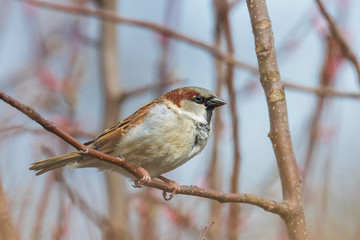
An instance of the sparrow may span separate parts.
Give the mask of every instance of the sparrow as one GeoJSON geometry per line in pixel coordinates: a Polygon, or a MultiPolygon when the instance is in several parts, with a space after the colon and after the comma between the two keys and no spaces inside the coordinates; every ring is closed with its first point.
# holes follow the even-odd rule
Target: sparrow
{"type": "MultiPolygon", "coordinates": [[[[121,157],[134,166],[142,170],[144,174],[143,180],[148,181],[152,178],[158,178],[164,181],[167,179],[161,176],[161,175],[174,169],[185,163],[203,150],[208,141],[211,130],[211,120],[214,109],[225,104],[225,101],[206,89],[198,87],[185,87],[172,90],[168,92],[137,110],[137,111],[113,127],[106,130],[91,141],[84,144],[88,147],[113,156],[121,157]]],[[[68,165],[74,168],[94,167],[100,170],[110,170],[118,172],[130,178],[135,178],[129,173],[120,167],[93,157],[82,154],[77,151],[73,151],[65,154],[56,156],[40,161],[33,163],[29,170],[35,170],[37,175],[68,165]]]]}

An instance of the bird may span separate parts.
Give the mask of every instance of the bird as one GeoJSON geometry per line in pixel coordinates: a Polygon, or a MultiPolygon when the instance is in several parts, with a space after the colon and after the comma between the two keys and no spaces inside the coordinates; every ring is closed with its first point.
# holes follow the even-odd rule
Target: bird
{"type": "MultiPolygon", "coordinates": [[[[140,184],[151,180],[151,178],[160,178],[164,181],[169,180],[161,175],[174,169],[185,163],[203,150],[208,141],[211,131],[211,121],[214,109],[227,103],[207,89],[191,86],[181,88],[174,89],[145,105],[131,115],[114,126],[106,130],[95,138],[95,139],[84,144],[88,147],[113,156],[120,157],[129,163],[138,168],[144,173],[144,177],[140,180],[140,184]]],[[[82,154],[78,151],[73,151],[68,153],[52,157],[33,163],[30,169],[36,171],[36,176],[52,170],[69,165],[72,169],[92,167],[102,170],[109,170],[117,172],[131,178],[135,178],[130,173],[118,166],[87,155],[82,154]]],[[[170,179],[174,184],[174,189],[180,187],[170,179]]],[[[134,183],[137,187],[139,182],[134,183]]]]}

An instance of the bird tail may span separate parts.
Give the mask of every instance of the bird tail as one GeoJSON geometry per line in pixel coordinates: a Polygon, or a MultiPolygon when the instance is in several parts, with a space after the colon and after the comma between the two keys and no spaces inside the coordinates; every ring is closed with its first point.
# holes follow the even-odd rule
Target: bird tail
{"type": "Polygon", "coordinates": [[[36,171],[36,175],[40,175],[51,170],[73,164],[76,166],[77,162],[82,159],[84,157],[77,152],[75,151],[64,154],[56,156],[43,160],[33,163],[31,167],[28,169],[36,171]]]}

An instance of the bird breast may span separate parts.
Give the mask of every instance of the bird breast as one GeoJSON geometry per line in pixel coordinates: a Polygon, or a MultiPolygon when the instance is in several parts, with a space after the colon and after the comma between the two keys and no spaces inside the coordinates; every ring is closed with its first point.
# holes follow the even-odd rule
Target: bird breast
{"type": "Polygon", "coordinates": [[[137,167],[141,166],[147,170],[152,177],[156,177],[164,173],[172,170],[183,164],[201,151],[205,146],[207,142],[210,130],[209,124],[199,123],[189,117],[176,113],[165,105],[157,105],[151,109],[149,114],[139,125],[135,127],[122,139],[118,145],[118,152],[129,162],[137,167]]]}

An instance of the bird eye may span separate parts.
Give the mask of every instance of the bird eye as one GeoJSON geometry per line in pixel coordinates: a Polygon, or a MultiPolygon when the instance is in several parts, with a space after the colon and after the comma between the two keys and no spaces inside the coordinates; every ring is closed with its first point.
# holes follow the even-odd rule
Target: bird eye
{"type": "Polygon", "coordinates": [[[199,95],[195,95],[194,97],[194,101],[197,103],[201,104],[204,103],[204,97],[203,97],[199,95]]]}

